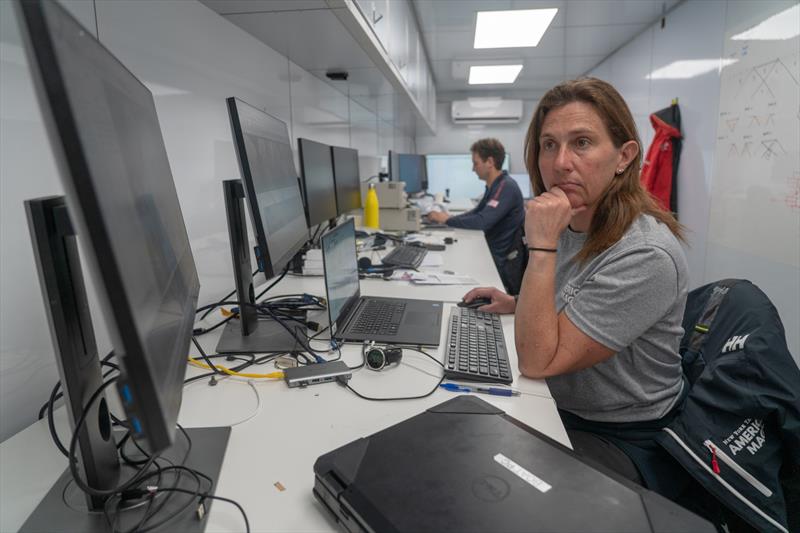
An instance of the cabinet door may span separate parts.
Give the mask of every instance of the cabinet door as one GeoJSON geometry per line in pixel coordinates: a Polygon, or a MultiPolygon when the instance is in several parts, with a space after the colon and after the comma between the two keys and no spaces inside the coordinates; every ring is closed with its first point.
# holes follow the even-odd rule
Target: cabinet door
{"type": "Polygon", "coordinates": [[[405,74],[408,67],[408,52],[409,24],[410,20],[407,3],[403,0],[392,0],[389,4],[389,42],[388,51],[390,59],[405,81],[407,74],[405,74]]]}
{"type": "Polygon", "coordinates": [[[388,17],[389,5],[389,0],[354,0],[357,6],[368,23],[372,27],[373,31],[385,50],[389,51],[389,21],[388,17]]]}

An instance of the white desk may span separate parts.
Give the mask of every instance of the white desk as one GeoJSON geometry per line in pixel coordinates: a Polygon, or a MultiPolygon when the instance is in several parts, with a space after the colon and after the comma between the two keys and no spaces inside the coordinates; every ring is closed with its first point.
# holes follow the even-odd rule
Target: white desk
{"type": "MultiPolygon", "coordinates": [[[[186,427],[234,425],[216,493],[239,502],[245,508],[253,531],[331,531],[337,527],[313,496],[313,465],[317,457],[358,438],[377,432],[455,396],[441,389],[425,399],[388,402],[365,401],[334,382],[302,389],[288,389],[282,381],[252,381],[225,379],[212,388],[204,380],[186,386],[179,422],[186,427]],[[280,492],[274,485],[277,481],[286,488],[280,492]]],[[[16,531],[63,471],[67,463],[51,442],[45,421],[39,421],[0,445],[0,531],[16,531]]],[[[518,377],[512,315],[503,318],[506,342],[515,379],[513,387],[524,394],[518,397],[480,396],[531,427],[568,446],[569,442],[545,382],[518,377]]],[[[354,372],[350,385],[361,394],[378,397],[419,395],[432,389],[441,375],[441,368],[424,356],[405,349],[401,366],[377,372],[364,369],[354,372]]],[[[458,260],[456,270],[473,276],[486,286],[500,283],[481,233],[457,231],[458,242],[445,252],[446,268],[458,260]]],[[[361,285],[363,294],[445,299],[455,302],[469,287],[419,287],[370,279],[361,285]]],[[[215,502],[208,516],[206,531],[242,531],[242,517],[236,508],[223,502],[215,502]]],[[[288,277],[273,289],[274,294],[301,292],[324,294],[322,277],[288,277]]],[[[348,345],[342,349],[344,360],[351,366],[361,363],[361,347],[348,345]]],[[[69,434],[62,408],[56,416],[63,440],[69,434]]],[[[200,339],[209,351],[215,346],[219,330],[200,339]]],[[[253,372],[270,372],[271,364],[253,372]]],[[[445,318],[452,304],[444,307],[445,318]]],[[[190,367],[190,375],[201,371],[190,367]]]]}

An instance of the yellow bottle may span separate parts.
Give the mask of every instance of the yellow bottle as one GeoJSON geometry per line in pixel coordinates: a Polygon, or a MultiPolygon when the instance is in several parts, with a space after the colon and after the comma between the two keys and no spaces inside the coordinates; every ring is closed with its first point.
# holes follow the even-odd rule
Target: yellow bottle
{"type": "Polygon", "coordinates": [[[366,197],[364,213],[364,226],[366,227],[378,229],[380,227],[379,222],[379,203],[377,193],[374,184],[370,184],[366,197]]]}

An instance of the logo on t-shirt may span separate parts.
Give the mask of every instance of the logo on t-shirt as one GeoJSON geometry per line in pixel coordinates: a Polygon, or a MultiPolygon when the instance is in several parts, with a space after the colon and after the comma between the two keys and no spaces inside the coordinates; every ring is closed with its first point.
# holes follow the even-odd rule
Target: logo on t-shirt
{"type": "Polygon", "coordinates": [[[561,292],[563,301],[564,300],[568,305],[575,297],[579,293],[580,289],[579,287],[575,287],[569,283],[566,283],[561,292]]]}

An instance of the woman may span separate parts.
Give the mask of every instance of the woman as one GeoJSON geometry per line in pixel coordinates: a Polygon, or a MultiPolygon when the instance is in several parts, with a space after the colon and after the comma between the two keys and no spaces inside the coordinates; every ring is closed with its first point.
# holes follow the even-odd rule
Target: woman
{"type": "Polygon", "coordinates": [[[525,154],[536,197],[526,205],[525,232],[530,254],[518,300],[494,288],[476,288],[465,295],[466,302],[480,296],[492,298],[481,310],[515,314],[516,346],[521,374],[527,377],[546,378],[575,450],[634,480],[669,493],[663,482],[673,465],[652,439],[673,417],[684,391],[679,344],[683,331],[681,325],[687,293],[687,264],[680,244],[682,229],[672,215],[661,210],[639,183],[641,152],[635,124],[625,101],[611,85],[598,79],[586,78],[561,84],[547,92],[538,105],[526,137],[525,154]]]}

